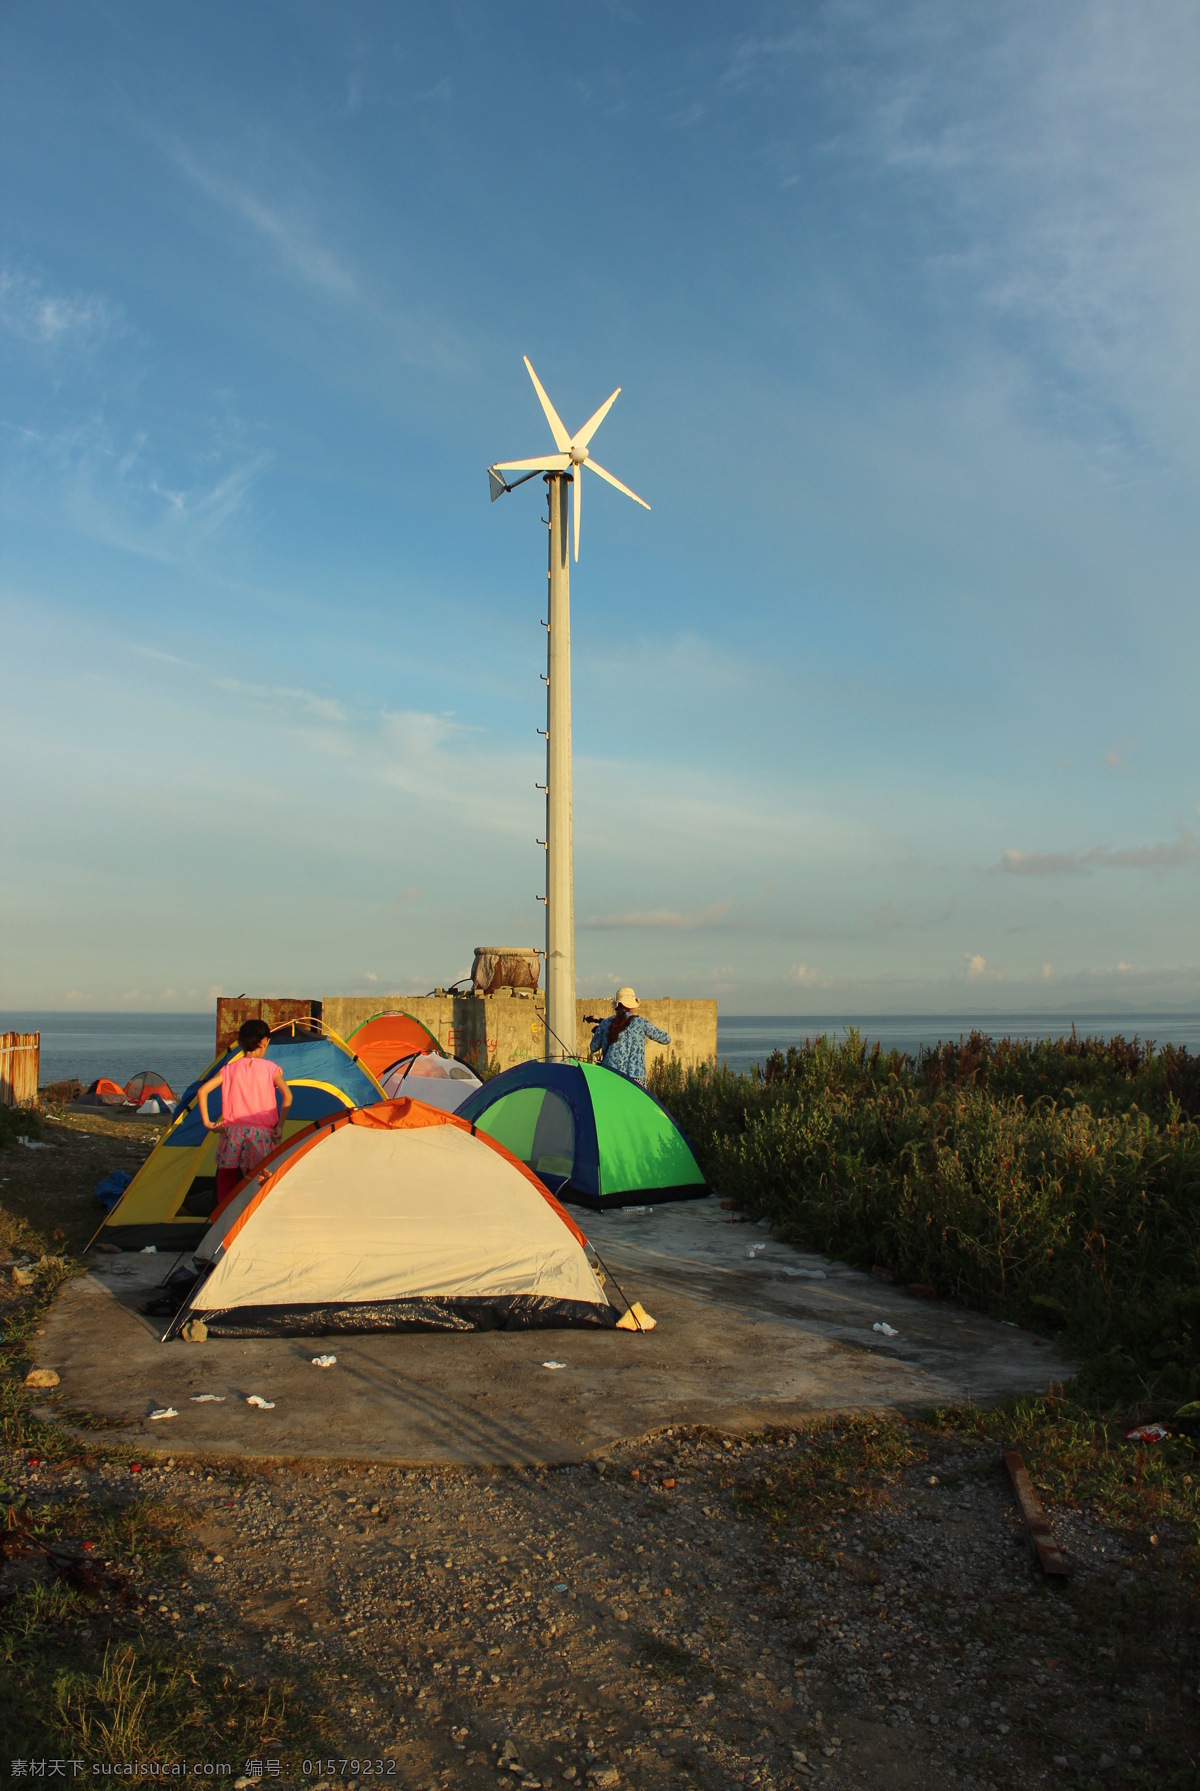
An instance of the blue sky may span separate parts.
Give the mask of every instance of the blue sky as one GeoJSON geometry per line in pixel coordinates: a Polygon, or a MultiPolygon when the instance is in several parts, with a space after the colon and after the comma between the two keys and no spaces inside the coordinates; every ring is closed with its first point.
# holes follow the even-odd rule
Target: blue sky
{"type": "Polygon", "coordinates": [[[415,991],[463,974],[476,944],[540,942],[545,549],[536,482],[490,506],[484,467],[549,445],[520,356],[528,354],[571,428],[621,384],[596,455],[653,504],[649,515],[592,478],[572,591],[579,985],[718,997],[726,1011],[867,1012],[1200,1003],[1200,503],[1200,13],[1190,4],[872,4],[531,8],[23,2],[1,14],[3,243],[0,253],[3,1004],[197,1008],[214,993],[415,991]]]}

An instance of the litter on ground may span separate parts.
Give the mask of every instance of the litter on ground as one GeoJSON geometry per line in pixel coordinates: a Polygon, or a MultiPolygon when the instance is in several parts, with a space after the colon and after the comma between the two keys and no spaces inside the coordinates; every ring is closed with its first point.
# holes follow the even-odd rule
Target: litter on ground
{"type": "Polygon", "coordinates": [[[547,1360],[542,1363],[543,1368],[554,1370],[557,1369],[564,1369],[567,1365],[566,1363],[553,1360],[547,1360]]]}
{"type": "Polygon", "coordinates": [[[163,1408],[157,1408],[149,1414],[149,1421],[155,1421],[169,1419],[173,1418],[179,1415],[176,1408],[168,1406],[163,1408]]]}
{"type": "Polygon", "coordinates": [[[748,1247],[746,1251],[747,1258],[751,1259],[755,1258],[766,1249],[765,1244],[760,1242],[748,1247]]]}
{"type": "Polygon", "coordinates": [[[319,1367],[317,1368],[327,1369],[337,1364],[337,1355],[325,1354],[316,1356],[311,1359],[312,1365],[319,1367]]]}
{"type": "Polygon", "coordinates": [[[1170,1433],[1163,1425],[1155,1423],[1134,1428],[1125,1434],[1126,1440],[1138,1443],[1156,1443],[1167,1439],[1170,1433]]]}
{"type": "Polygon", "coordinates": [[[876,1321],[873,1325],[873,1331],[880,1333],[887,1337],[891,1338],[899,1335],[898,1330],[892,1327],[884,1321],[876,1321]]]}
{"type": "Polygon", "coordinates": [[[204,1393],[204,1394],[191,1396],[192,1403],[225,1402],[226,1396],[204,1393]]]}
{"type": "Polygon", "coordinates": [[[257,1408],[265,1410],[275,1409],[275,1402],[266,1401],[262,1396],[256,1394],[247,1397],[246,1403],[257,1408]]]}

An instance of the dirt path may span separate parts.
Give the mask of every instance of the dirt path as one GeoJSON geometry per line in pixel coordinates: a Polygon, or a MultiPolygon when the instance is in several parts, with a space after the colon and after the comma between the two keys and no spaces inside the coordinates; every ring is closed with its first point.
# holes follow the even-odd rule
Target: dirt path
{"type": "MultiPolygon", "coordinates": [[[[994,1452],[931,1441],[913,1430],[859,1426],[747,1442],[669,1433],[618,1449],[604,1462],[555,1470],[240,1469],[170,1466],[79,1471],[53,1490],[43,1469],[22,1476],[28,1496],[146,1497],[182,1505],[196,1522],[189,1569],[179,1581],[158,1584],[135,1567],[131,1603],[146,1631],[216,1648],[252,1672],[297,1670],[317,1686],[335,1735],[333,1778],[354,1774],[341,1760],[394,1759],[399,1784],[485,1786],[504,1768],[532,1791],[536,1784],[893,1787],[1164,1784],[1158,1737],[1173,1726],[1181,1694],[1169,1637],[1135,1621],[1156,1577],[1153,1565],[1127,1559],[1117,1538],[1068,1513],[1055,1519],[1076,1566],[1065,1591],[1050,1590],[1033,1570],[994,1452]]],[[[329,1768],[283,1758],[283,1778],[329,1778],[329,1768]]]]}

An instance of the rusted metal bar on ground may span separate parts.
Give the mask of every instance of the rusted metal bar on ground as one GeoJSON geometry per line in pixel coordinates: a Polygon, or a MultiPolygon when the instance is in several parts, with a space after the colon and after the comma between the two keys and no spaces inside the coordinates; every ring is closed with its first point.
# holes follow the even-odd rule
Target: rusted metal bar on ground
{"type": "Polygon", "coordinates": [[[1042,1571],[1048,1578],[1065,1579],[1068,1574],[1068,1564],[1055,1539],[1019,1451],[1004,1451],[1003,1461],[1010,1477],[1016,1499],[1032,1545],[1042,1571]]]}

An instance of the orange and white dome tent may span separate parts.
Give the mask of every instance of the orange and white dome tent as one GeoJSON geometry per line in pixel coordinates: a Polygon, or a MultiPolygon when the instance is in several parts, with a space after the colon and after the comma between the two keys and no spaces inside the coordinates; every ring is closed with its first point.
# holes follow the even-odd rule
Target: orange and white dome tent
{"type": "Polygon", "coordinates": [[[202,1274],[168,1331],[169,1337],[193,1320],[202,1320],[209,1336],[319,1335],[405,1329],[460,1330],[617,1325],[618,1317],[587,1257],[585,1236],[534,1175],[505,1149],[452,1114],[401,1098],[316,1122],[280,1146],[235,1194],[194,1253],[202,1274]]]}

